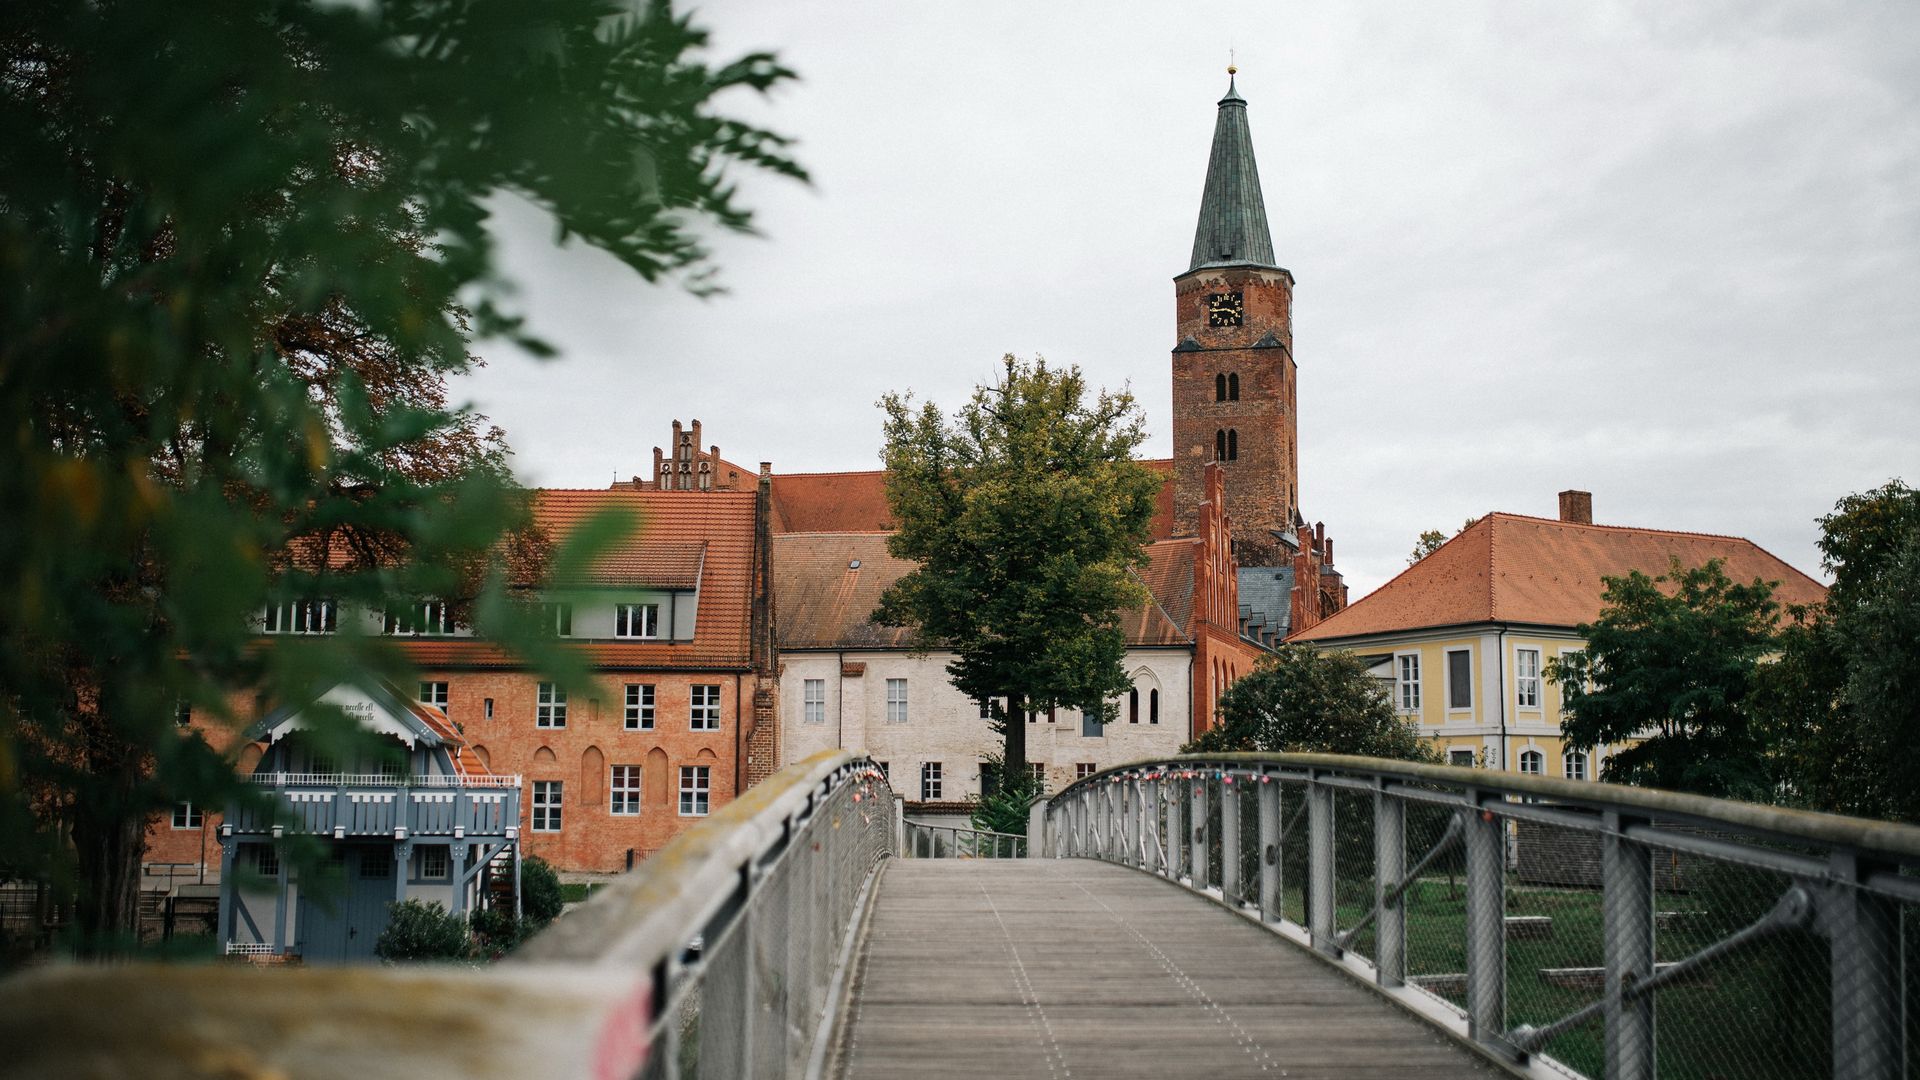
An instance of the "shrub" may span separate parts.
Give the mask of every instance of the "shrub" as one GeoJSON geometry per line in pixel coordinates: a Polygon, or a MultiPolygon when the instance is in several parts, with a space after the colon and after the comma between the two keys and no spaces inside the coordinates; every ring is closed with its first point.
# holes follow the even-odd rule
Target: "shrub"
{"type": "Polygon", "coordinates": [[[465,959],[471,955],[472,947],[466,918],[449,913],[438,901],[409,900],[388,905],[389,921],[376,943],[375,954],[388,961],[420,961],[465,959]]]}
{"type": "Polygon", "coordinates": [[[470,926],[482,954],[489,958],[497,958],[510,951],[528,936],[530,930],[525,920],[516,917],[509,907],[478,909],[470,916],[470,926]]]}
{"type": "Polygon", "coordinates": [[[543,859],[534,856],[524,859],[521,870],[521,906],[529,933],[544,927],[560,914],[564,906],[565,896],[556,871],[543,859]]]}
{"type": "MultiPolygon", "coordinates": [[[[992,793],[981,799],[971,816],[973,828],[993,832],[1026,835],[1029,823],[1029,809],[1033,801],[1045,795],[1042,783],[1030,773],[1023,771],[1011,776],[1003,775],[992,793]]],[[[989,763],[1002,773],[998,757],[989,754],[989,763]]]]}

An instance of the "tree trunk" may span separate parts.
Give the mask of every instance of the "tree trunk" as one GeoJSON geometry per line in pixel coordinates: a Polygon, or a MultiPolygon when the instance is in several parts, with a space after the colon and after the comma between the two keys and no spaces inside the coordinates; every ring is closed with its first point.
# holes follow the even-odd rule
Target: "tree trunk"
{"type": "Polygon", "coordinates": [[[1026,738],[1027,728],[1025,701],[1023,696],[1010,693],[1006,695],[1005,744],[1002,767],[1003,778],[1023,775],[1027,770],[1026,738]]]}
{"type": "Polygon", "coordinates": [[[85,758],[90,776],[74,792],[71,835],[76,857],[77,894],[75,913],[76,944],[81,953],[99,955],[122,950],[137,932],[138,897],[148,815],[137,791],[152,762],[96,713],[81,721],[91,728],[85,736],[85,758]]]}

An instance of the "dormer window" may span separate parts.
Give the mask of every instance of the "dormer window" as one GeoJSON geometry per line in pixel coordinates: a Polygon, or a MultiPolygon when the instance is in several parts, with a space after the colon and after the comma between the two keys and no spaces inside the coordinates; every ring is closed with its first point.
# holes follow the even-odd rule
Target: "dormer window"
{"type": "Polygon", "coordinates": [[[336,606],[334,600],[304,600],[269,606],[264,611],[263,632],[270,634],[330,634],[336,631],[336,606]]]}
{"type": "Polygon", "coordinates": [[[616,610],[615,636],[619,638],[640,639],[658,639],[659,608],[657,604],[617,604],[616,610]]]}
{"type": "Polygon", "coordinates": [[[454,626],[451,614],[451,605],[444,601],[423,601],[386,612],[384,632],[389,635],[411,636],[418,635],[448,635],[453,633],[454,626]]]}
{"type": "Polygon", "coordinates": [[[572,605],[565,603],[544,603],[537,605],[538,617],[542,625],[561,637],[569,637],[572,633],[572,605]]]}

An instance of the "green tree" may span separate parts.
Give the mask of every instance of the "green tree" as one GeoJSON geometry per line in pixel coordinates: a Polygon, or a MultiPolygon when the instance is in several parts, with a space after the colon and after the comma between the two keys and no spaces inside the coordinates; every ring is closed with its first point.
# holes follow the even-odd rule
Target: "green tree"
{"type": "Polygon", "coordinates": [[[394,596],[479,595],[469,615],[502,639],[539,651],[501,601],[500,534],[519,520],[498,432],[448,405],[444,380],[470,368],[475,335],[550,351],[523,328],[494,264],[487,200],[507,192],[547,210],[560,230],[609,252],[643,277],[711,288],[699,219],[746,228],[725,170],[737,165],[799,176],[779,137],[714,112],[713,96],[740,86],[765,90],[790,74],[762,53],[711,68],[695,57],[705,35],[659,2],[632,16],[601,0],[509,4],[408,0],[362,5],[189,0],[161,5],[24,0],[0,6],[0,500],[15,525],[0,530],[0,875],[48,880],[77,899],[83,937],[131,927],[144,821],[180,799],[214,807],[247,794],[219,753],[174,728],[177,705],[232,723],[229,702],[256,694],[280,701],[345,675],[407,677],[398,651],[353,633],[254,650],[250,623],[264,597],[321,597],[373,607],[394,596]]]}
{"type": "Polygon", "coordinates": [[[1605,608],[1595,622],[1578,627],[1589,647],[1549,662],[1547,676],[1563,688],[1563,734],[1572,748],[1590,751],[1599,744],[1638,741],[1607,758],[1603,780],[1718,796],[1768,801],[1771,795],[1765,731],[1754,717],[1750,699],[1760,661],[1776,648],[1779,611],[1771,584],[1758,579],[1745,584],[1728,579],[1719,560],[1686,569],[1675,560],[1667,574],[1655,578],[1637,570],[1623,577],[1605,577],[1605,608]]]}
{"type": "Polygon", "coordinates": [[[1415,723],[1396,715],[1383,682],[1370,676],[1364,662],[1349,652],[1323,652],[1307,645],[1283,645],[1225,691],[1218,702],[1216,725],[1182,749],[1186,752],[1304,752],[1350,754],[1439,764],[1441,757],[1432,740],[1421,733],[1415,723]]]}
{"type": "Polygon", "coordinates": [[[1408,559],[1408,565],[1412,566],[1441,547],[1446,542],[1447,538],[1445,534],[1437,530],[1426,530],[1421,532],[1417,538],[1416,543],[1408,559]]]}
{"type": "Polygon", "coordinates": [[[956,688],[977,700],[996,700],[992,719],[1004,737],[1004,776],[1026,773],[1024,712],[1060,706],[1077,707],[1108,721],[1129,684],[1122,663],[1126,645],[1119,612],[1146,602],[1148,593],[1131,570],[1141,562],[1161,476],[1132,459],[1144,436],[1143,417],[1130,392],[1090,394],[1078,368],[1059,370],[1007,356],[1000,379],[982,387],[949,421],[932,402],[915,407],[911,397],[892,393],[883,399],[888,502],[897,530],[888,541],[892,554],[919,564],[884,593],[875,616],[883,624],[911,627],[921,648],[948,648],[958,655],[947,669],[956,688]]]}
{"type": "Polygon", "coordinates": [[[1821,522],[1823,565],[1835,578],[1824,604],[1799,612],[1783,633],[1777,661],[1763,666],[1755,701],[1769,731],[1780,780],[1790,798],[1821,810],[1920,822],[1920,796],[1897,749],[1920,741],[1920,493],[1896,479],[1882,487],[1843,498],[1821,522]]]}

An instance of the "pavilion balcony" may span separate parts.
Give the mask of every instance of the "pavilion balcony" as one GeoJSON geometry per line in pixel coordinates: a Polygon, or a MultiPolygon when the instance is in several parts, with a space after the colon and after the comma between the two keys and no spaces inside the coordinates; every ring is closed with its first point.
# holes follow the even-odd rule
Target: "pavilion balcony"
{"type": "Polygon", "coordinates": [[[289,833],[306,833],[345,839],[350,837],[480,839],[490,838],[517,839],[519,829],[521,776],[404,776],[373,774],[326,774],[273,772],[253,774],[252,783],[274,790],[278,807],[232,806],[225,820],[236,837],[275,835],[276,826],[289,833]]]}

